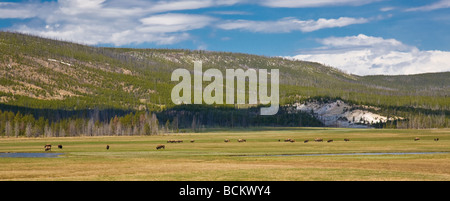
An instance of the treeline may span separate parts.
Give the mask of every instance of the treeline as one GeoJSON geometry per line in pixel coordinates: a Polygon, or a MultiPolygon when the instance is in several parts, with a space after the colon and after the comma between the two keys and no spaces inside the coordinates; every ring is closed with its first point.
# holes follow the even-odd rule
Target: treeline
{"type": "Polygon", "coordinates": [[[121,117],[115,116],[109,120],[101,121],[93,116],[88,118],[78,117],[73,117],[57,120],[59,121],[51,121],[43,116],[36,118],[31,114],[22,114],[20,111],[16,113],[9,111],[2,112],[0,109],[0,136],[11,137],[17,137],[21,136],[28,137],[55,137],[78,136],[93,136],[122,135],[151,135],[158,134],[161,128],[157,119],[155,113],[143,112],[130,113],[121,117]]]}
{"type": "Polygon", "coordinates": [[[277,114],[267,116],[259,115],[261,106],[241,109],[237,109],[233,107],[225,106],[186,105],[180,105],[168,110],[158,113],[158,118],[162,121],[176,129],[179,128],[189,128],[194,131],[198,131],[202,128],[220,128],[251,127],[269,126],[300,127],[302,126],[313,127],[323,126],[323,123],[308,113],[305,113],[293,110],[289,107],[280,107],[277,114]]]}
{"type": "Polygon", "coordinates": [[[394,120],[389,121],[380,123],[372,124],[373,127],[378,128],[384,128],[407,129],[418,129],[441,128],[450,128],[450,120],[448,114],[444,110],[439,112],[424,113],[418,112],[411,112],[407,113],[403,112],[393,112],[389,114],[395,114],[394,120]],[[401,118],[400,115],[404,115],[401,118]]]}
{"type": "MultiPolygon", "coordinates": [[[[159,113],[146,111],[131,112],[121,116],[115,115],[109,118],[100,118],[100,111],[86,111],[81,114],[75,112],[73,116],[58,119],[52,118],[50,119],[44,116],[36,117],[31,113],[26,114],[20,111],[15,112],[11,111],[4,111],[0,110],[0,136],[11,137],[55,137],[78,136],[105,136],[114,135],[118,136],[127,135],[155,135],[163,133],[198,132],[205,128],[215,128],[219,127],[224,128],[271,126],[324,126],[321,122],[309,114],[298,112],[292,112],[286,107],[281,107],[277,115],[269,116],[260,116],[258,107],[243,109],[236,109],[228,107],[185,105],[168,110],[159,113]]],[[[114,114],[111,110],[108,114],[114,114]]]]}

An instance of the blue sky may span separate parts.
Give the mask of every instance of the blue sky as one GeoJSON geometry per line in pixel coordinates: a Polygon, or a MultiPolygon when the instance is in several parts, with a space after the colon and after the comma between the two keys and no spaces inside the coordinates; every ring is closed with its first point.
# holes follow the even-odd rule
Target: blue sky
{"type": "Polygon", "coordinates": [[[380,74],[409,74],[450,71],[450,0],[267,0],[254,1],[250,0],[149,0],[130,0],[126,1],[112,0],[4,1],[0,0],[0,29],[28,33],[36,35],[98,46],[149,48],[170,48],[199,49],[217,51],[238,52],[269,56],[280,56],[292,59],[314,61],[338,68],[345,72],[361,75],[380,74]]]}

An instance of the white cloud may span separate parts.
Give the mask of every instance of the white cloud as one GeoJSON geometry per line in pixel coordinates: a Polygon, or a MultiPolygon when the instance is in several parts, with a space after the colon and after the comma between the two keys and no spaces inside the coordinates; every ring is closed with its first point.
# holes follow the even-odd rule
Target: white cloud
{"type": "Polygon", "coordinates": [[[0,19],[24,19],[36,17],[38,16],[40,12],[38,11],[47,12],[46,5],[50,5],[52,3],[34,4],[26,4],[18,3],[4,2],[0,2],[0,19]]]}
{"type": "Polygon", "coordinates": [[[176,32],[185,31],[202,28],[208,25],[216,19],[208,16],[187,14],[174,14],[170,13],[168,14],[156,15],[149,17],[141,19],[140,20],[144,26],[139,30],[146,32],[165,32],[163,33],[172,32],[176,32]]]}
{"type": "Polygon", "coordinates": [[[257,21],[241,20],[229,21],[217,25],[218,28],[226,30],[232,30],[236,29],[249,31],[254,32],[277,33],[286,33],[294,31],[310,32],[325,28],[342,27],[354,24],[358,24],[367,23],[369,20],[365,18],[357,18],[341,17],[337,19],[327,19],[321,18],[317,20],[299,20],[295,18],[290,17],[284,18],[277,21],[257,21]]]}
{"type": "MultiPolygon", "coordinates": [[[[240,4],[256,4],[271,7],[311,7],[335,5],[360,5],[369,3],[378,0],[307,0],[303,1],[283,0],[265,0],[261,1],[243,0],[129,0],[125,1],[119,0],[58,0],[49,2],[31,1],[15,3],[0,2],[0,19],[33,19],[28,21],[22,21],[6,29],[15,31],[87,44],[103,44],[107,43],[117,45],[148,42],[160,44],[170,44],[189,39],[188,31],[199,29],[217,24],[218,28],[229,30],[238,29],[257,32],[278,33],[285,33],[296,31],[309,32],[326,28],[340,27],[368,22],[370,20],[363,18],[351,18],[343,17],[335,19],[301,20],[293,18],[284,18],[277,21],[249,21],[245,20],[227,21],[220,23],[219,19],[204,15],[182,14],[177,14],[173,12],[207,8],[229,6],[240,4]]],[[[248,15],[248,12],[238,11],[212,11],[208,14],[233,15],[248,15]]]]}
{"type": "Polygon", "coordinates": [[[202,15],[162,13],[171,11],[195,9],[221,5],[231,5],[238,2],[231,0],[225,1],[203,0],[193,0],[187,1],[173,0],[155,1],[133,0],[126,1],[113,0],[109,1],[103,0],[60,0],[56,2],[46,3],[38,2],[16,3],[0,3],[0,18],[20,18],[22,19],[31,18],[35,19],[30,23],[17,24],[7,29],[41,36],[59,39],[91,45],[100,44],[113,44],[118,46],[135,43],[142,43],[149,42],[159,44],[171,44],[189,39],[190,35],[186,32],[190,30],[199,29],[207,26],[215,20],[214,18],[202,15]]]}
{"type": "Polygon", "coordinates": [[[396,9],[395,7],[384,7],[380,9],[380,11],[385,12],[386,12],[396,9]]]}
{"type": "Polygon", "coordinates": [[[378,0],[262,0],[260,3],[261,5],[271,7],[283,7],[290,8],[311,7],[333,6],[349,5],[354,6],[362,5],[374,2],[375,1],[380,1],[378,0]]]}
{"type": "Polygon", "coordinates": [[[440,0],[440,1],[433,3],[432,4],[423,6],[417,7],[406,9],[406,11],[430,11],[438,9],[449,8],[450,8],[450,0],[440,0]]]}
{"type": "Polygon", "coordinates": [[[356,36],[340,37],[333,37],[317,40],[325,46],[312,50],[310,52],[287,58],[309,61],[317,62],[338,68],[345,72],[360,75],[364,75],[385,74],[389,75],[410,74],[414,74],[432,72],[439,72],[450,71],[450,52],[440,51],[422,51],[415,47],[406,45],[401,42],[394,39],[384,39],[380,37],[374,37],[361,34],[356,36]]]}

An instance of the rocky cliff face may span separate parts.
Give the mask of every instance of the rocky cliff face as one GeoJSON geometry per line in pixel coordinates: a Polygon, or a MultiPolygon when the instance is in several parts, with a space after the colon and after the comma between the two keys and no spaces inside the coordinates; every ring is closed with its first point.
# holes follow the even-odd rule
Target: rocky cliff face
{"type": "MultiPolygon", "coordinates": [[[[348,104],[341,100],[336,100],[338,101],[326,102],[315,101],[307,102],[302,104],[298,103],[294,105],[297,110],[310,113],[321,121],[327,126],[334,127],[344,127],[365,128],[369,128],[371,124],[378,123],[386,122],[389,118],[369,111],[365,109],[359,109],[365,107],[353,105],[348,104]]],[[[395,117],[390,117],[389,120],[394,120],[395,117]]]]}

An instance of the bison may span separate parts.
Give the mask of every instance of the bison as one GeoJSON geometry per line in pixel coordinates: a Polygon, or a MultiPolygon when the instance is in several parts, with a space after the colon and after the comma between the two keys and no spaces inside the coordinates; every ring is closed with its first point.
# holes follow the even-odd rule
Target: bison
{"type": "Polygon", "coordinates": [[[165,145],[160,145],[162,144],[156,146],[157,151],[158,150],[161,149],[165,149],[165,145]]]}
{"type": "Polygon", "coordinates": [[[58,148],[61,149],[64,147],[62,145],[58,145],[58,148]]]}
{"type": "Polygon", "coordinates": [[[189,141],[192,143],[194,143],[196,141],[192,139],[192,140],[189,141]]]}
{"type": "Polygon", "coordinates": [[[333,140],[331,139],[327,141],[328,143],[333,142],[333,140]]]}
{"type": "Polygon", "coordinates": [[[350,141],[350,139],[346,138],[343,140],[346,142],[350,141]]]}
{"type": "Polygon", "coordinates": [[[224,142],[226,143],[231,141],[229,139],[225,139],[224,142]]]}
{"type": "Polygon", "coordinates": [[[439,141],[439,138],[435,138],[434,141],[439,141]]]}
{"type": "Polygon", "coordinates": [[[323,142],[323,139],[321,138],[317,138],[313,141],[318,142],[323,142]]]}
{"type": "Polygon", "coordinates": [[[51,146],[53,145],[49,144],[46,144],[44,147],[45,151],[51,151],[51,146]]]}
{"type": "Polygon", "coordinates": [[[308,143],[310,141],[308,140],[304,140],[304,143],[308,143]]]}
{"type": "Polygon", "coordinates": [[[181,143],[184,141],[182,140],[168,140],[167,143],[181,143]]]}
{"type": "Polygon", "coordinates": [[[420,140],[421,139],[417,137],[413,140],[416,141],[420,140]]]}
{"type": "Polygon", "coordinates": [[[246,142],[246,140],[244,139],[238,139],[238,142],[246,142]]]}
{"type": "Polygon", "coordinates": [[[108,145],[107,144],[106,149],[109,150],[110,146],[108,145]]]}
{"type": "Polygon", "coordinates": [[[290,138],[286,139],[285,138],[284,142],[295,142],[295,140],[290,138]]]}

